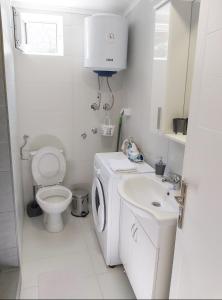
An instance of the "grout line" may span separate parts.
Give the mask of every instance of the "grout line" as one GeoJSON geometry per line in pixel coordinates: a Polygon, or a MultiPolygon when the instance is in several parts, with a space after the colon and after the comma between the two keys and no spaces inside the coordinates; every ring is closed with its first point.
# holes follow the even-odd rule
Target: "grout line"
{"type": "Polygon", "coordinates": [[[24,289],[38,288],[38,285],[22,286],[24,285],[22,283],[21,287],[21,291],[26,290],[24,289]]]}
{"type": "Polygon", "coordinates": [[[21,295],[25,290],[32,289],[36,288],[38,291],[38,285],[35,285],[23,286],[23,282],[22,284],[20,294],[21,295]]]}
{"type": "MultiPolygon", "coordinates": [[[[84,233],[84,240],[86,244],[88,254],[92,263],[92,265],[94,272],[96,276],[99,275],[101,275],[109,273],[109,271],[110,271],[108,267],[107,266],[107,270],[104,269],[104,271],[98,272],[97,272],[95,268],[95,264],[93,262],[93,252],[96,253],[96,249],[90,249],[89,245],[87,243],[87,238],[84,233]]],[[[89,226],[89,231],[88,233],[90,233],[90,231],[95,230],[91,227],[93,226],[91,223],[92,220],[89,220],[90,224],[86,225],[89,226]]],[[[100,250],[100,254],[103,261],[105,268],[106,266],[101,250],[100,250]]],[[[96,236],[96,233],[94,232],[91,234],[95,234],[96,242],[97,240],[98,248],[100,249],[100,246],[96,236]]],[[[93,215],[89,215],[89,218],[93,217],[91,216],[93,215]]]]}
{"type": "Polygon", "coordinates": [[[33,299],[39,299],[38,294],[38,286],[36,285],[34,286],[33,286],[22,288],[21,286],[20,294],[20,298],[18,299],[22,299],[21,296],[25,291],[33,289],[36,289],[36,298],[33,299]]]}
{"type": "Polygon", "coordinates": [[[220,28],[215,29],[207,32],[207,36],[209,36],[216,33],[220,31],[222,31],[222,30],[221,26],[220,28]]]}
{"type": "Polygon", "coordinates": [[[103,293],[99,279],[99,275],[97,273],[95,276],[100,292],[103,300],[104,299],[105,299],[104,293],[103,293]]]}

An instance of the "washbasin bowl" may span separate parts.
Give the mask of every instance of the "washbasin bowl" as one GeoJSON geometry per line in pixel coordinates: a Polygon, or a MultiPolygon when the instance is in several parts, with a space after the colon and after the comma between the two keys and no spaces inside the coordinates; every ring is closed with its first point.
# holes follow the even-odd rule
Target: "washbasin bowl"
{"type": "Polygon", "coordinates": [[[173,222],[177,219],[178,213],[178,207],[174,199],[174,192],[172,188],[169,184],[163,183],[154,175],[136,175],[124,179],[119,183],[118,189],[121,199],[137,210],[137,214],[140,214],[141,216],[148,215],[153,218],[159,223],[173,222]]]}

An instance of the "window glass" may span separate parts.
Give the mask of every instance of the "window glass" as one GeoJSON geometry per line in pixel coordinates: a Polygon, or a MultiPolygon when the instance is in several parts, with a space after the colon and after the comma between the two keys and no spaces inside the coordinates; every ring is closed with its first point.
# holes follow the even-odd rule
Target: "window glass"
{"type": "Polygon", "coordinates": [[[22,38],[22,48],[23,52],[28,54],[49,55],[63,55],[63,20],[61,16],[57,16],[44,14],[39,14],[23,13],[21,14],[22,38]]]}
{"type": "Polygon", "coordinates": [[[56,53],[57,51],[57,25],[55,24],[34,23],[33,23],[32,24],[31,22],[26,24],[26,33],[27,45],[29,46],[29,50],[30,52],[49,53],[56,53]]]}

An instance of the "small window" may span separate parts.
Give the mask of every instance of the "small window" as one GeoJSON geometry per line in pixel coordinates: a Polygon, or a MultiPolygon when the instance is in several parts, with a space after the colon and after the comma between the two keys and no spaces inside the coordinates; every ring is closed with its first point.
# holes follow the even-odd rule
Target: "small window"
{"type": "Polygon", "coordinates": [[[17,48],[23,51],[23,53],[37,55],[54,55],[63,56],[63,20],[62,16],[57,16],[45,14],[32,13],[16,12],[18,14],[13,13],[15,17],[18,17],[15,23],[15,30],[16,48],[17,48]]]}

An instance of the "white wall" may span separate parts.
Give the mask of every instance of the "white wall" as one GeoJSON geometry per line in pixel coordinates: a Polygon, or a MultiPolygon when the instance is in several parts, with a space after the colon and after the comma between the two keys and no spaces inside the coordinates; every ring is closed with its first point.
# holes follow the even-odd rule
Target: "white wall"
{"type": "MultiPolygon", "coordinates": [[[[19,153],[18,138],[18,127],[17,110],[17,106],[15,92],[15,85],[14,62],[14,58],[13,54],[14,42],[12,33],[11,10],[9,5],[9,1],[5,0],[1,0],[1,12],[2,22],[3,40],[5,72],[6,89],[7,99],[8,119],[9,123],[10,139],[11,168],[13,180],[14,207],[15,211],[16,220],[14,220],[17,233],[18,244],[20,259],[21,257],[22,241],[23,219],[24,208],[23,203],[23,197],[21,179],[21,169],[19,153]]],[[[11,251],[8,251],[7,255],[11,251]]],[[[1,156],[3,155],[1,152],[1,156]]]]}
{"type": "MultiPolygon", "coordinates": [[[[83,68],[83,41],[84,15],[64,13],[64,31],[65,55],[61,57],[25,55],[15,49],[16,78],[20,135],[20,145],[22,141],[22,136],[27,133],[31,138],[31,143],[37,136],[45,134],[56,136],[63,143],[68,163],[68,168],[65,183],[69,187],[76,183],[90,186],[92,180],[93,166],[93,157],[96,152],[115,151],[116,137],[112,139],[92,135],[91,128],[97,127],[103,118],[103,111],[97,112],[91,111],[90,106],[96,99],[97,93],[97,76],[90,71],[83,68]],[[84,141],[80,136],[85,130],[88,134],[88,138],[84,141]]],[[[129,65],[126,71],[114,76],[111,83],[115,90],[116,102],[113,112],[116,122],[122,106],[132,108],[132,116],[124,125],[124,136],[133,136],[143,151],[147,160],[152,164],[158,156],[163,156],[168,163],[170,170],[178,173],[182,173],[184,146],[169,141],[163,137],[152,133],[150,129],[151,90],[152,76],[152,30],[154,23],[151,1],[143,0],[128,16],[130,27],[129,65]]],[[[32,198],[32,183],[30,167],[30,162],[23,161],[24,195],[26,204],[32,198]]]]}
{"type": "MultiPolygon", "coordinates": [[[[84,15],[72,14],[64,13],[64,39],[65,55],[62,57],[30,55],[25,55],[15,49],[16,78],[20,135],[20,145],[22,142],[22,136],[26,134],[30,135],[31,139],[44,134],[53,135],[60,139],[64,147],[66,156],[68,162],[67,166],[68,168],[65,183],[68,186],[81,183],[87,186],[91,185],[93,170],[93,159],[95,152],[115,151],[116,141],[116,137],[112,138],[104,138],[99,135],[92,135],[91,130],[92,127],[98,127],[104,117],[104,111],[94,112],[90,109],[90,105],[96,101],[97,93],[97,77],[92,71],[83,68],[83,41],[84,15]],[[81,133],[86,131],[88,135],[86,140],[81,139],[81,133]]],[[[111,79],[111,84],[115,91],[116,101],[113,112],[116,123],[120,110],[122,98],[122,74],[120,73],[111,79]]],[[[30,162],[23,161],[23,166],[25,203],[32,199],[32,185],[30,167],[30,162]]]]}
{"type": "Polygon", "coordinates": [[[168,170],[181,174],[184,154],[184,146],[168,140],[163,136],[152,133],[150,126],[151,124],[151,99],[152,77],[153,43],[154,12],[152,8],[152,1],[148,0],[141,0],[134,10],[128,15],[129,31],[129,63],[127,71],[124,74],[124,101],[123,106],[132,108],[132,116],[124,123],[124,137],[132,136],[138,144],[145,155],[145,158],[152,164],[161,156],[164,158],[168,165],[168,170]]]}

